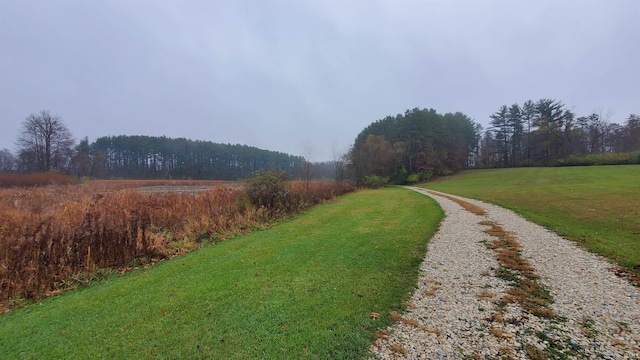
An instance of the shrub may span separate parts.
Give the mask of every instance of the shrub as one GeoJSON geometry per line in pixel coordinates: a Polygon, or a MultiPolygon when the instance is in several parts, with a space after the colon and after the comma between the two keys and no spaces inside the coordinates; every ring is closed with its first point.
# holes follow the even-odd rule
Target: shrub
{"type": "Polygon", "coordinates": [[[375,175],[370,175],[365,178],[365,185],[371,188],[379,188],[387,184],[389,179],[375,175]]]}
{"type": "Polygon", "coordinates": [[[419,174],[412,174],[408,176],[406,181],[410,184],[414,184],[420,181],[420,177],[419,174]]]}
{"type": "Polygon", "coordinates": [[[444,168],[439,171],[438,175],[443,176],[449,176],[453,174],[453,171],[447,168],[444,168]]]}
{"type": "Polygon", "coordinates": [[[589,166],[594,164],[593,159],[589,159],[585,156],[573,155],[571,155],[565,158],[556,160],[553,165],[556,166],[589,166]]]}
{"type": "Polygon", "coordinates": [[[244,181],[247,195],[250,201],[259,208],[263,207],[267,209],[271,212],[277,212],[278,210],[285,209],[286,205],[287,190],[286,188],[287,174],[283,171],[268,170],[259,172],[255,176],[244,181]]]}
{"type": "Polygon", "coordinates": [[[640,164],[640,153],[599,153],[601,154],[579,155],[571,155],[565,158],[556,160],[553,164],[555,166],[579,166],[602,165],[611,165],[640,164]]]}
{"type": "Polygon", "coordinates": [[[433,175],[433,171],[429,169],[425,170],[423,170],[418,173],[419,175],[419,180],[422,181],[427,181],[431,179],[433,175]]]}
{"type": "Polygon", "coordinates": [[[400,169],[395,171],[390,178],[388,182],[390,183],[402,185],[410,183],[408,177],[409,176],[408,172],[404,166],[400,169]]]}

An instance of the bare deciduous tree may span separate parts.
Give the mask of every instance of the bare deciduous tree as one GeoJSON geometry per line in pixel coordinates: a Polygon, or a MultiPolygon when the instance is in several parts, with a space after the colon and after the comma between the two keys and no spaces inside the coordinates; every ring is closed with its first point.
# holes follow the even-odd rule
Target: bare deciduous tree
{"type": "Polygon", "coordinates": [[[302,143],[303,151],[304,162],[305,172],[304,177],[306,181],[307,185],[306,186],[308,190],[310,180],[313,176],[313,159],[315,150],[311,142],[308,138],[302,143]]]}
{"type": "Polygon", "coordinates": [[[18,155],[23,168],[28,171],[41,171],[64,170],[68,165],[73,153],[74,140],[70,132],[61,119],[57,116],[51,114],[48,110],[44,110],[37,114],[32,114],[27,117],[22,124],[23,128],[18,137],[16,144],[18,147],[18,155]]]}
{"type": "Polygon", "coordinates": [[[346,164],[347,154],[346,156],[347,151],[343,150],[338,150],[338,146],[336,142],[332,142],[332,149],[334,172],[335,182],[343,182],[346,178],[346,164]]]}

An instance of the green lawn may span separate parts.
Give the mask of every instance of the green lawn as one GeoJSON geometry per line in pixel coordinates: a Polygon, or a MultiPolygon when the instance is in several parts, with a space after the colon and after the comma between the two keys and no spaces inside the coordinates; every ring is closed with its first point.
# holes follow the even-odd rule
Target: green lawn
{"type": "Polygon", "coordinates": [[[135,271],[13,311],[0,316],[0,358],[56,359],[63,358],[86,359],[146,359],[150,358],[181,359],[213,358],[218,359],[299,359],[349,359],[365,357],[377,329],[391,324],[390,311],[399,311],[415,285],[419,265],[425,253],[427,241],[436,230],[443,214],[433,200],[414,192],[398,187],[374,191],[362,191],[343,197],[334,203],[317,207],[294,219],[248,236],[236,238],[160,264],[152,268],[135,271]],[[371,312],[381,313],[380,319],[375,320],[370,317],[371,312]]]}
{"type": "Polygon", "coordinates": [[[466,171],[458,175],[442,178],[419,186],[427,188],[491,202],[514,210],[527,218],[552,230],[563,236],[575,241],[589,250],[607,257],[628,268],[640,265],[640,165],[616,166],[564,167],[558,168],[525,168],[480,170],[466,171]]]}

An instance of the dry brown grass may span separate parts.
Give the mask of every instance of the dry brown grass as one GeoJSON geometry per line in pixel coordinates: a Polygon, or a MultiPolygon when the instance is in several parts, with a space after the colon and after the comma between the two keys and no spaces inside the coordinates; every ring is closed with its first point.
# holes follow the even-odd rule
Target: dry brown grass
{"type": "Polygon", "coordinates": [[[66,175],[48,172],[43,172],[41,173],[22,174],[16,173],[8,173],[0,174],[0,188],[17,187],[30,187],[56,185],[66,185],[75,183],[76,181],[73,177],[66,175]]]}
{"type": "Polygon", "coordinates": [[[441,337],[442,335],[441,331],[438,329],[434,328],[430,328],[422,327],[422,330],[428,333],[430,333],[434,334],[438,337],[441,337]]]}
{"type": "Polygon", "coordinates": [[[389,334],[388,330],[384,329],[383,329],[376,331],[376,338],[384,340],[388,340],[389,338],[389,334]]]}
{"type": "Polygon", "coordinates": [[[491,298],[495,297],[496,294],[488,291],[483,291],[476,295],[476,297],[481,299],[484,298],[491,298]]]}
{"type": "Polygon", "coordinates": [[[482,208],[466,201],[461,200],[457,198],[440,193],[435,192],[431,191],[427,191],[430,193],[434,195],[444,197],[450,200],[455,202],[460,205],[466,210],[476,215],[477,215],[481,216],[486,215],[486,211],[482,208]]]}
{"type": "Polygon", "coordinates": [[[0,233],[0,266],[5,270],[0,273],[1,299],[18,296],[29,298],[54,289],[55,284],[78,274],[91,272],[97,269],[122,266],[137,258],[166,258],[184,251],[185,246],[169,246],[173,242],[180,241],[196,243],[219,234],[223,237],[232,231],[240,231],[266,221],[262,212],[243,205],[243,191],[221,186],[192,196],[174,193],[150,194],[128,191],[95,192],[89,186],[60,186],[45,188],[0,190],[0,222],[2,226],[0,233]]]}
{"type": "Polygon", "coordinates": [[[528,343],[526,344],[525,345],[525,350],[530,359],[535,360],[547,360],[548,358],[543,351],[539,349],[534,345],[528,343]]]}
{"type": "Polygon", "coordinates": [[[403,302],[403,304],[408,308],[415,309],[416,307],[416,305],[411,302],[407,301],[403,302]]]}
{"type": "Polygon", "coordinates": [[[437,329],[433,328],[428,328],[424,326],[421,326],[419,322],[417,321],[412,319],[408,319],[399,314],[395,312],[390,312],[390,315],[395,322],[399,322],[410,326],[418,328],[425,332],[434,334],[439,337],[442,335],[441,331],[437,329]]]}
{"type": "Polygon", "coordinates": [[[327,200],[333,199],[337,196],[354,191],[356,189],[348,182],[322,181],[292,181],[287,183],[287,212],[296,212],[312,206],[318,205],[327,200]]]}
{"type": "Polygon", "coordinates": [[[392,351],[399,354],[406,355],[407,351],[400,345],[396,343],[392,343],[390,346],[391,351],[392,351]]]}
{"type": "Polygon", "coordinates": [[[420,327],[420,325],[418,321],[412,319],[408,319],[395,312],[390,312],[390,314],[393,320],[397,322],[401,322],[408,325],[416,327],[420,327]]]}
{"type": "Polygon", "coordinates": [[[505,231],[503,227],[491,221],[481,221],[481,225],[490,226],[483,231],[493,237],[493,241],[486,246],[494,251],[496,260],[500,263],[502,271],[499,275],[512,283],[512,285],[504,296],[499,299],[497,303],[504,305],[511,303],[517,303],[525,310],[534,315],[547,318],[556,316],[555,312],[548,307],[554,300],[547,290],[536,281],[539,277],[534,268],[529,261],[521,256],[522,247],[513,234],[505,231]]]}
{"type": "Polygon", "coordinates": [[[493,326],[489,331],[492,335],[496,336],[496,337],[504,339],[511,338],[511,335],[505,332],[501,329],[497,327],[493,326]]]}
{"type": "Polygon", "coordinates": [[[435,296],[436,292],[439,288],[437,287],[433,287],[428,290],[425,290],[424,293],[425,296],[435,296]]]}
{"type": "Polygon", "coordinates": [[[583,326],[580,328],[586,337],[587,337],[591,338],[595,336],[596,336],[596,332],[586,327],[583,326]]]}
{"type": "Polygon", "coordinates": [[[240,187],[242,183],[235,181],[211,180],[134,180],[128,179],[126,180],[92,180],[88,183],[94,188],[100,188],[118,190],[128,188],[137,188],[155,186],[165,186],[170,190],[171,187],[182,186],[198,186],[202,187],[207,186],[212,188],[216,186],[240,187]]]}
{"type": "Polygon", "coordinates": [[[512,359],[516,357],[516,355],[512,348],[507,347],[501,347],[498,352],[498,356],[499,355],[503,357],[501,358],[512,359]]]}
{"type": "Polygon", "coordinates": [[[489,319],[487,320],[491,322],[506,323],[508,322],[501,313],[498,312],[489,319]]]}
{"type": "Polygon", "coordinates": [[[615,346],[626,347],[627,344],[623,341],[619,339],[616,338],[611,341],[611,344],[615,346]]]}
{"type": "MultiPolygon", "coordinates": [[[[640,272],[634,272],[633,270],[620,266],[614,266],[611,270],[618,276],[628,280],[631,284],[635,286],[640,288],[640,272]]],[[[640,264],[635,267],[635,271],[640,271],[640,264]]]]}
{"type": "MultiPolygon", "coordinates": [[[[98,269],[124,266],[136,259],[144,258],[148,261],[171,257],[201,247],[204,241],[214,243],[265,225],[271,219],[266,209],[256,209],[250,203],[241,187],[216,186],[200,193],[150,192],[137,191],[132,188],[161,182],[125,180],[113,183],[101,181],[78,185],[53,186],[25,189],[0,189],[0,301],[14,297],[33,298],[40,294],[55,291],[58,285],[83,273],[90,273],[98,269]]],[[[290,185],[291,200],[302,199],[308,204],[313,205],[340,194],[345,189],[334,182],[325,182],[302,188],[297,182],[290,185]],[[299,194],[302,190],[310,193],[299,194]]],[[[299,209],[303,206],[296,202],[291,208],[299,209]]],[[[169,182],[173,184],[185,184],[182,182],[169,182]]],[[[215,184],[207,181],[202,184],[215,184]]]]}

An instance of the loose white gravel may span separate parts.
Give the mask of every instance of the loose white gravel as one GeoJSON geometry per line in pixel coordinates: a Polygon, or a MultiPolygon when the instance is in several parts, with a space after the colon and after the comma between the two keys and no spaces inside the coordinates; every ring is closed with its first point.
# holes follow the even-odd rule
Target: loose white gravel
{"type": "Polygon", "coordinates": [[[481,207],[488,213],[481,216],[472,214],[453,201],[441,196],[435,196],[420,188],[410,188],[433,198],[440,204],[446,215],[438,231],[430,241],[425,259],[422,264],[418,286],[411,298],[408,312],[401,315],[408,321],[398,321],[388,329],[388,337],[383,333],[371,349],[374,358],[387,359],[535,359],[535,350],[546,357],[539,358],[640,359],[640,290],[610,271],[613,265],[603,258],[588,252],[542,227],[528,221],[511,211],[491,204],[456,196],[448,195],[481,207]],[[478,224],[482,221],[492,221],[513,234],[522,246],[522,256],[532,264],[540,278],[539,283],[546,287],[555,300],[551,307],[559,316],[555,318],[540,318],[528,313],[515,304],[508,304],[504,318],[511,320],[505,323],[490,320],[497,313],[496,300],[502,297],[510,286],[507,282],[494,276],[499,264],[485,244],[493,239],[483,231],[489,226],[478,224]]]}

